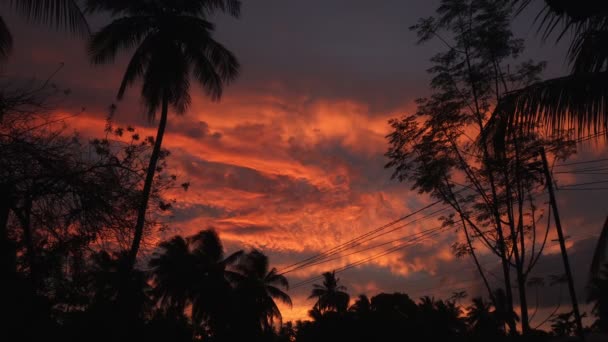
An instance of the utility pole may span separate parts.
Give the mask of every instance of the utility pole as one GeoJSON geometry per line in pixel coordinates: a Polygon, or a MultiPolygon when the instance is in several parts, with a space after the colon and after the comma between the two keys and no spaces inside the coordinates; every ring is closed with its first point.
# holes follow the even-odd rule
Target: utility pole
{"type": "Polygon", "coordinates": [[[577,300],[576,295],[572,273],[571,271],[564,238],[556,200],[553,187],[553,181],[548,164],[544,147],[541,147],[540,154],[542,159],[544,172],[550,197],[550,202],[553,210],[556,228],[566,275],[574,314],[577,326],[577,333],[584,342],[584,336],[582,322],[577,300]]]}

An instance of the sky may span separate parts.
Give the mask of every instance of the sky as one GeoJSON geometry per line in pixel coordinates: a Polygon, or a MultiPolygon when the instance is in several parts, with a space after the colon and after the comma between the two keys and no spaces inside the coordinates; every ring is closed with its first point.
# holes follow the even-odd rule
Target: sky
{"type": "MultiPolygon", "coordinates": [[[[164,144],[172,153],[170,164],[181,180],[192,183],[188,192],[176,194],[175,216],[166,222],[171,228],[162,239],[177,233],[187,235],[212,226],[219,232],[228,253],[243,248],[258,248],[270,256],[271,265],[279,269],[324,251],[430,204],[433,200],[409,190],[410,186],[391,180],[386,165],[388,119],[413,112],[416,98],[428,95],[428,59],[444,47],[438,43],[416,45],[416,35],[408,30],[419,18],[432,15],[437,1],[419,0],[308,0],[259,0],[245,1],[240,20],[218,16],[216,37],[237,55],[243,68],[239,80],[227,87],[220,102],[210,102],[199,89],[193,88],[193,105],[184,116],[171,115],[164,144]]],[[[113,66],[92,67],[87,60],[84,41],[53,32],[10,15],[6,18],[15,35],[15,50],[8,65],[0,72],[7,81],[45,80],[63,63],[52,82],[71,91],[61,102],[58,110],[72,116],[68,122],[85,136],[102,136],[107,109],[113,102],[119,106],[114,119],[118,124],[135,125],[147,135],[155,134],[155,124],[147,121],[138,100],[138,88],[131,89],[124,100],[116,103],[115,95],[129,55],[121,55],[113,66]]],[[[467,290],[470,296],[483,294],[471,260],[457,258],[449,251],[456,234],[451,231],[338,274],[351,296],[400,291],[416,298],[427,294],[445,298],[459,290],[467,290]]],[[[557,191],[579,293],[584,297],[584,285],[591,254],[606,214],[605,191],[557,191]]],[[[516,21],[515,32],[528,42],[527,57],[549,61],[546,78],[566,72],[564,44],[540,43],[532,23],[533,13],[526,13],[516,21]]],[[[288,274],[291,285],[380,253],[378,249],[345,257],[288,274]]],[[[284,320],[302,319],[315,302],[307,299],[311,284],[292,289],[293,308],[282,306],[284,320]]],[[[532,322],[541,322],[558,301],[567,306],[566,289],[554,287],[540,291],[538,317],[532,322]]],[[[534,275],[562,274],[558,246],[551,242],[534,275]]],[[[381,243],[438,226],[438,221],[429,220],[405,226],[377,241],[381,243]]],[[[601,147],[588,143],[572,161],[583,161],[607,155],[601,147]]],[[[499,270],[494,258],[482,255],[482,264],[490,270],[499,270]]],[[[92,26],[97,29],[107,18],[92,18],[92,26]]],[[[582,180],[561,177],[562,185],[582,180]]]]}

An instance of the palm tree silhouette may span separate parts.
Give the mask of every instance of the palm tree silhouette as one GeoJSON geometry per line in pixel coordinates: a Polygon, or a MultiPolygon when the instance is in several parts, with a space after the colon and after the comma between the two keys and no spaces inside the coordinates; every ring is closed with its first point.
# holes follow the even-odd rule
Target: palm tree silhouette
{"type": "Polygon", "coordinates": [[[181,312],[190,304],[191,314],[197,332],[208,331],[213,334],[223,334],[227,327],[227,323],[231,290],[231,280],[237,278],[235,273],[227,268],[236,263],[244,252],[238,251],[225,258],[223,246],[219,237],[215,230],[207,229],[185,239],[177,236],[166,242],[161,243],[159,251],[154,254],[149,263],[155,288],[154,293],[159,304],[167,310],[173,310],[181,312]]]}
{"type": "Polygon", "coordinates": [[[467,308],[468,313],[466,319],[467,322],[473,334],[484,337],[501,335],[504,334],[504,321],[502,325],[497,319],[496,311],[492,311],[492,304],[485,302],[480,296],[473,299],[472,305],[467,308]]]}
{"type": "MultiPolygon", "coordinates": [[[[544,123],[549,128],[572,128],[576,125],[578,135],[589,134],[608,135],[608,107],[604,105],[608,98],[608,52],[606,48],[608,40],[608,3],[604,1],[559,1],[545,0],[546,6],[538,16],[541,23],[539,30],[543,32],[543,38],[547,39],[552,31],[558,29],[558,40],[573,36],[568,56],[572,69],[569,75],[536,83],[522,89],[514,91],[500,101],[495,111],[502,121],[510,126],[526,126],[531,127],[540,122],[544,123]]],[[[525,8],[532,0],[520,0],[525,8]]]]}
{"type": "Polygon", "coordinates": [[[149,262],[154,283],[155,283],[154,294],[161,307],[167,311],[174,310],[178,312],[183,312],[192,295],[192,289],[193,277],[199,276],[195,271],[197,266],[196,261],[191,251],[191,247],[186,239],[180,236],[176,236],[168,241],[162,242],[159,246],[159,251],[155,253],[149,262]]]}
{"type": "Polygon", "coordinates": [[[336,278],[335,271],[330,272],[326,272],[322,274],[324,280],[322,285],[313,284],[313,289],[309,299],[316,298],[317,300],[313,308],[322,313],[329,311],[342,312],[340,313],[346,312],[350,298],[346,291],[346,287],[339,285],[339,278],[336,278]]]}
{"type": "Polygon", "coordinates": [[[242,276],[238,281],[237,290],[239,297],[239,303],[244,311],[249,313],[253,321],[257,327],[261,328],[261,332],[271,332],[275,318],[282,324],[282,315],[275,301],[278,300],[292,307],[291,297],[280,288],[288,289],[288,282],[285,276],[279,274],[276,268],[270,269],[268,256],[257,250],[253,250],[244,256],[236,267],[242,276]]]}
{"type": "Polygon", "coordinates": [[[170,106],[179,114],[184,113],[190,104],[190,74],[200,84],[212,100],[219,100],[225,84],[235,79],[238,73],[239,65],[235,56],[222,45],[211,37],[215,26],[205,18],[216,10],[226,12],[236,17],[240,14],[240,0],[200,0],[116,1],[91,0],[87,9],[94,11],[107,11],[119,17],[93,35],[89,43],[90,60],[95,64],[105,64],[113,62],[119,50],[135,48],[134,52],[124,74],[117,96],[119,100],[123,98],[128,87],[138,80],[142,79],[141,98],[147,110],[149,120],[153,120],[160,110],[160,120],[146,176],[133,239],[129,254],[129,260],[132,268],[135,263],[142,238],[148,202],[158,161],[170,106]]]}

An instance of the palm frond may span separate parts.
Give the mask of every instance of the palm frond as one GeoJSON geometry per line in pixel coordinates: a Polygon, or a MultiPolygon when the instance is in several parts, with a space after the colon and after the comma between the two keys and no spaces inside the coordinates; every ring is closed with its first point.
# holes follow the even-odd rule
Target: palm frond
{"type": "Polygon", "coordinates": [[[596,278],[600,276],[602,263],[605,262],[605,258],[608,253],[608,217],[607,217],[600,235],[598,239],[597,243],[592,260],[590,270],[590,278],[596,278]]]}
{"type": "Polygon", "coordinates": [[[136,50],[130,60],[120,85],[117,97],[119,100],[123,98],[125,92],[128,86],[134,83],[137,79],[142,77],[150,58],[150,54],[154,51],[153,47],[155,42],[155,35],[150,35],[144,39],[140,46],[136,50]]]}
{"type": "Polygon", "coordinates": [[[119,0],[86,0],[84,7],[86,13],[106,12],[110,12],[111,14],[115,15],[121,12],[125,12],[129,9],[131,9],[137,6],[143,6],[145,3],[145,1],[129,0],[131,1],[119,0]]]}
{"type": "Polygon", "coordinates": [[[596,73],[608,70],[608,29],[605,30],[590,30],[576,36],[575,40],[573,42],[569,53],[570,57],[570,62],[574,73],[596,73]]]}
{"type": "Polygon", "coordinates": [[[289,283],[286,277],[282,275],[278,274],[278,269],[274,268],[267,274],[266,278],[268,282],[273,284],[277,284],[281,286],[286,289],[289,289],[289,283]]]}
{"type": "Polygon", "coordinates": [[[186,48],[186,52],[193,65],[193,75],[209,96],[214,100],[219,100],[223,92],[223,86],[232,81],[238,76],[239,70],[239,63],[234,54],[210,37],[200,41],[198,46],[193,46],[189,44],[186,48]]]}
{"type": "Polygon", "coordinates": [[[82,10],[76,0],[10,0],[10,6],[27,19],[33,22],[44,24],[60,30],[67,31],[71,33],[86,36],[90,35],[90,28],[82,10]]]}
{"type": "Polygon", "coordinates": [[[544,126],[548,130],[557,130],[576,129],[579,138],[588,133],[596,133],[608,129],[608,72],[576,74],[540,82],[509,94],[501,100],[495,110],[510,127],[523,127],[530,129],[538,125],[544,126]]]}
{"type": "Polygon", "coordinates": [[[223,264],[227,266],[230,265],[235,264],[239,259],[243,257],[244,253],[244,251],[242,250],[240,250],[233,253],[224,259],[223,264]]]}
{"type": "Polygon", "coordinates": [[[120,48],[121,49],[131,49],[140,43],[152,28],[150,25],[150,18],[144,17],[124,17],[115,20],[111,23],[103,28],[92,36],[88,46],[89,53],[92,63],[97,64],[104,64],[113,62],[120,48]]]}
{"type": "Polygon", "coordinates": [[[223,245],[221,241],[217,232],[213,229],[206,229],[208,230],[203,230],[191,237],[189,239],[191,243],[194,248],[194,253],[208,256],[212,260],[219,261],[222,259],[224,251],[223,250],[223,245]]]}
{"type": "Polygon", "coordinates": [[[291,308],[293,305],[291,299],[289,295],[283,291],[273,286],[267,286],[267,290],[270,295],[273,299],[277,299],[279,300],[285,304],[290,306],[291,308]]]}
{"type": "Polygon", "coordinates": [[[188,2],[198,2],[203,9],[209,14],[219,11],[226,13],[234,17],[239,18],[241,9],[241,4],[242,4],[240,0],[201,0],[182,0],[188,2]]]}
{"type": "Polygon", "coordinates": [[[312,290],[311,295],[307,298],[310,299],[317,298],[321,298],[326,295],[327,292],[325,290],[318,288],[316,288],[312,290]]]}
{"type": "Polygon", "coordinates": [[[8,27],[2,17],[0,15],[0,61],[6,60],[10,54],[12,50],[13,44],[13,40],[12,35],[8,27]]]}

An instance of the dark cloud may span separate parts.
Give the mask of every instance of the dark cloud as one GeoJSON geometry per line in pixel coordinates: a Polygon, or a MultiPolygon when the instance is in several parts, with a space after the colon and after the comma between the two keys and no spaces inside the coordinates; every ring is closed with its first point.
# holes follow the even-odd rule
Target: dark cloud
{"type": "Polygon", "coordinates": [[[245,226],[236,226],[224,229],[223,230],[224,233],[238,236],[241,235],[253,235],[257,234],[270,232],[274,230],[274,227],[255,225],[247,225],[245,226]]]}
{"type": "Polygon", "coordinates": [[[195,218],[200,217],[221,218],[226,216],[229,212],[227,209],[212,205],[196,204],[183,204],[179,202],[173,206],[172,211],[173,216],[171,220],[171,224],[178,224],[188,222],[195,218]]]}

